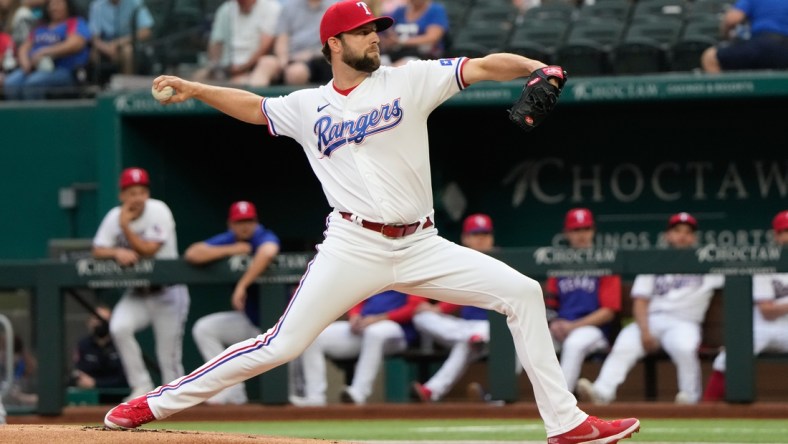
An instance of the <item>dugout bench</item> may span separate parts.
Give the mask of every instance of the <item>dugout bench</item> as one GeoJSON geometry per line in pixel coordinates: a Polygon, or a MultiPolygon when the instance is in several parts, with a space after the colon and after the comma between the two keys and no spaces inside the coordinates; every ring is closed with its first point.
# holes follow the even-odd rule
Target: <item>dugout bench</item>
{"type": "MultiPolygon", "coordinates": [[[[725,247],[706,246],[695,250],[630,250],[594,249],[580,255],[562,255],[559,248],[548,247],[540,248],[502,249],[493,255],[537,281],[553,275],[617,273],[629,279],[640,273],[719,273],[727,275],[723,294],[723,313],[726,323],[723,337],[727,350],[726,400],[730,402],[752,402],[754,398],[754,357],[752,353],[752,319],[751,274],[756,273],[788,272],[788,259],[780,247],[725,247]]],[[[244,273],[249,257],[234,257],[196,268],[182,260],[144,260],[132,267],[122,268],[113,262],[91,259],[62,262],[52,260],[0,262],[0,288],[30,288],[34,296],[33,315],[36,335],[39,339],[37,350],[40,364],[38,378],[39,403],[37,413],[43,415],[60,415],[65,399],[64,349],[58,340],[47,341],[42,338],[63,336],[63,290],[73,288],[121,288],[145,285],[234,283],[244,273]]],[[[261,285],[261,321],[263,328],[273,326],[278,320],[289,298],[288,286],[298,282],[312,257],[312,253],[282,253],[263,276],[257,280],[261,285]]],[[[492,399],[514,403],[518,397],[514,347],[504,316],[491,312],[491,340],[488,357],[488,385],[492,399]]],[[[261,379],[262,403],[283,404],[288,401],[287,367],[281,366],[266,373],[261,379]]],[[[398,395],[403,397],[402,380],[391,383],[400,387],[398,395]]],[[[407,357],[401,357],[399,364],[407,364],[407,357]]]]}

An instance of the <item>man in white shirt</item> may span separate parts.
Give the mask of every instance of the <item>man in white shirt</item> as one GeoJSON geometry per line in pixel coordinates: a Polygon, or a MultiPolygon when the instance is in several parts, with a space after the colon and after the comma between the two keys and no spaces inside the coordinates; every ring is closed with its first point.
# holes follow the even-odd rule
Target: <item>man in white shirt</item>
{"type": "Polygon", "coordinates": [[[268,86],[261,72],[260,60],[272,51],[276,28],[282,6],[277,0],[233,0],[223,2],[216,11],[209,40],[208,53],[209,64],[193,74],[196,81],[225,81],[231,84],[255,87],[268,86]]]}
{"type": "MultiPolygon", "coordinates": [[[[182,339],[190,302],[188,290],[185,285],[158,285],[128,288],[114,308],[110,324],[110,332],[122,362],[131,393],[127,399],[132,399],[153,389],[154,385],[135,335],[137,331],[152,326],[155,339],[157,359],[163,382],[184,375],[182,360],[182,339]]],[[[164,202],[150,197],[148,172],[141,168],[132,167],[124,170],[120,177],[120,205],[113,208],[108,212],[101,223],[93,240],[93,256],[98,259],[113,259],[122,267],[131,266],[145,259],[174,259],[178,257],[175,223],[170,209],[164,202]]]]}

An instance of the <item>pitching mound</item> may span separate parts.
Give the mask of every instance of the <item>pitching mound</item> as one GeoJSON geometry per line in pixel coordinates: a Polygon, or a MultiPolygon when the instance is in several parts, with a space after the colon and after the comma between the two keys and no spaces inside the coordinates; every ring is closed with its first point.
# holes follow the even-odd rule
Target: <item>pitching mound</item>
{"type": "Polygon", "coordinates": [[[110,430],[100,426],[38,425],[9,425],[0,426],[0,442],[11,444],[47,443],[70,444],[92,444],[97,443],[128,444],[167,443],[214,444],[238,443],[261,444],[344,444],[343,442],[312,439],[301,439],[243,434],[205,432],[146,429],[122,431],[110,430]]]}

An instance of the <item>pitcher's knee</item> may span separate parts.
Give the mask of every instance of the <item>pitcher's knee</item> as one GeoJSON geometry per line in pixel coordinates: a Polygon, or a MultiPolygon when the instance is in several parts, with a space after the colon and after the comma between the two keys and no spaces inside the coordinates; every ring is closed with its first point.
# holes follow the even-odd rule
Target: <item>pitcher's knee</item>
{"type": "Polygon", "coordinates": [[[538,303],[542,305],[544,304],[542,289],[541,285],[536,281],[523,275],[522,277],[514,281],[513,282],[509,289],[508,295],[516,300],[527,304],[532,303],[538,303]]]}
{"type": "Polygon", "coordinates": [[[213,333],[207,324],[203,319],[198,319],[200,320],[196,321],[192,329],[192,338],[199,338],[207,335],[213,333]]]}

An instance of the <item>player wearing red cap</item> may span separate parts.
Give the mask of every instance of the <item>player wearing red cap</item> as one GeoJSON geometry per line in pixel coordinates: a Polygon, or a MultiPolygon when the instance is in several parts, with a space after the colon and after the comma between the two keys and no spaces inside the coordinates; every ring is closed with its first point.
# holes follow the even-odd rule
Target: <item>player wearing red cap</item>
{"type": "MultiPolygon", "coordinates": [[[[669,355],[676,366],[679,391],[674,399],[677,404],[696,404],[701,398],[701,369],[697,351],[701,342],[701,325],[715,290],[723,288],[725,279],[723,275],[709,274],[704,275],[674,274],[657,275],[651,274],[636,275],[631,292],[635,322],[623,328],[617,337],[610,353],[606,359],[595,382],[582,378],[578,380],[577,389],[580,398],[599,404],[606,404],[615,400],[616,390],[639,359],[662,348],[669,355]]],[[[697,242],[697,220],[690,214],[683,212],[670,216],[665,237],[670,247],[678,249],[695,247],[697,242]]]]}
{"type": "MultiPolygon", "coordinates": [[[[128,400],[149,392],[154,386],[135,335],[137,331],[152,325],[156,344],[156,354],[162,378],[166,381],[183,376],[182,353],[182,337],[190,302],[188,290],[185,285],[165,285],[128,288],[114,308],[110,323],[110,332],[122,362],[131,393],[128,400]]],[[[150,180],[147,171],[141,168],[132,167],[122,171],[119,181],[121,205],[113,208],[106,215],[100,225],[93,240],[93,256],[102,259],[112,259],[122,266],[132,265],[145,258],[174,259],[178,257],[175,223],[170,209],[164,202],[150,197],[150,180]]]]}
{"type": "Polygon", "coordinates": [[[341,1],[328,8],[321,19],[320,32],[323,53],[332,67],[333,79],[323,86],[298,90],[282,97],[261,97],[253,92],[186,81],[169,75],[154,78],[153,89],[172,87],[177,93],[161,103],[177,103],[194,98],[244,122],[268,126],[271,135],[291,137],[300,144],[333,210],[327,218],[325,236],[282,317],[268,332],[234,345],[187,376],[171,382],[107,413],[104,424],[114,428],[128,428],[166,417],[205,400],[222,389],[259,374],[297,357],[325,327],[359,302],[372,295],[389,290],[505,313],[521,364],[529,375],[550,443],[615,442],[639,430],[639,420],[602,421],[581,411],[573,394],[568,391],[550,339],[540,285],[495,258],[441,238],[435,228],[427,119],[435,108],[470,85],[482,81],[511,81],[547,67],[544,63],[513,54],[492,54],[476,59],[464,58],[414,61],[400,67],[381,66],[378,33],[392,26],[392,18],[375,16],[363,1],[341,1]]]}
{"type": "MultiPolygon", "coordinates": [[[[279,253],[280,242],[276,234],[259,223],[256,208],[250,201],[237,201],[230,206],[227,222],[228,230],[203,241],[192,244],[184,253],[184,259],[192,264],[199,265],[236,255],[251,255],[252,259],[241,278],[237,282],[232,293],[230,304],[233,310],[215,313],[201,317],[195,323],[192,329],[192,336],[202,356],[206,361],[219,354],[229,345],[260,334],[259,323],[259,297],[257,285],[253,285],[256,279],[264,272],[279,253]]],[[[208,404],[243,404],[248,401],[244,384],[240,383],[223,390],[208,400],[208,404]]]]}
{"type": "MultiPolygon", "coordinates": [[[[466,370],[469,364],[483,356],[485,344],[489,342],[490,330],[487,310],[472,306],[463,306],[446,302],[439,302],[435,304],[424,303],[417,307],[417,312],[413,320],[415,326],[423,336],[430,337],[437,343],[449,349],[449,355],[446,360],[431,378],[423,384],[417,381],[412,384],[413,391],[421,402],[438,401],[448,393],[466,370]]],[[[467,216],[463,223],[461,239],[462,245],[484,253],[491,253],[495,248],[492,218],[485,214],[477,213],[467,216]]]]}
{"type": "MultiPolygon", "coordinates": [[[[754,274],[752,284],[752,295],[754,304],[753,315],[753,350],[754,356],[766,351],[788,353],[788,273],[754,274]]],[[[713,402],[722,400],[725,395],[725,387],[726,353],[724,349],[715,359],[713,363],[713,371],[707,384],[703,397],[703,402],[713,402]]],[[[781,247],[788,245],[788,209],[778,213],[772,220],[772,226],[774,243],[781,247]]]]}
{"type": "MultiPolygon", "coordinates": [[[[546,302],[548,307],[549,327],[557,348],[560,352],[560,363],[567,382],[568,389],[574,391],[581,372],[583,362],[589,354],[605,350],[609,347],[608,339],[610,323],[621,308],[621,277],[617,275],[592,276],[572,274],[563,276],[551,276],[546,283],[546,302]]],[[[569,209],[565,217],[563,234],[572,249],[592,249],[596,228],[592,212],[585,208],[569,209]]]]}

